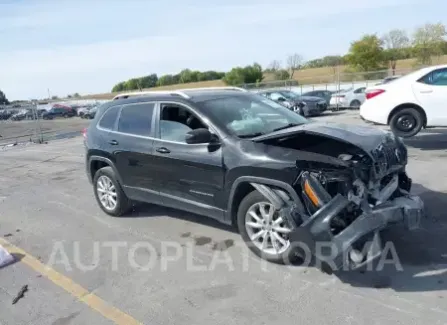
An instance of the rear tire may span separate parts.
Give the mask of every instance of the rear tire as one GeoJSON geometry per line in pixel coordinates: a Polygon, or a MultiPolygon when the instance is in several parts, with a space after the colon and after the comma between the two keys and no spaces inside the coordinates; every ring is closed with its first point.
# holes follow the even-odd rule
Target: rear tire
{"type": "Polygon", "coordinates": [[[356,100],[353,100],[350,104],[350,108],[355,109],[359,109],[361,105],[360,101],[356,100]]]}
{"type": "MultiPolygon", "coordinates": [[[[257,239],[253,240],[250,237],[254,238],[258,231],[265,231],[260,227],[250,227],[247,223],[247,219],[258,206],[269,206],[273,209],[271,204],[262,194],[257,191],[252,191],[240,203],[237,214],[237,224],[240,235],[251,251],[256,255],[270,262],[280,264],[288,264],[296,261],[299,257],[296,253],[296,251],[287,239],[287,235],[281,236],[282,240],[285,240],[288,244],[282,246],[280,241],[276,239],[279,233],[277,231],[275,236],[271,235],[265,237],[260,235],[257,239]],[[260,248],[264,240],[268,242],[268,245],[272,247],[269,252],[260,248]],[[276,245],[281,245],[278,254],[272,252],[275,246],[272,240],[276,241],[276,245]]],[[[290,227],[281,223],[278,227],[291,229],[290,227]]],[[[277,216],[272,217],[273,224],[275,224],[275,220],[279,220],[277,216]]],[[[253,221],[250,224],[254,222],[258,225],[261,223],[253,221]]]]}
{"type": "Polygon", "coordinates": [[[123,216],[127,212],[129,211],[132,206],[131,201],[127,197],[118,181],[114,171],[110,166],[99,169],[96,173],[93,180],[93,185],[95,197],[100,207],[106,214],[117,217],[123,216]]]}
{"type": "Polygon", "coordinates": [[[393,133],[399,137],[408,138],[412,137],[419,133],[422,128],[424,123],[422,114],[414,108],[404,108],[400,110],[393,114],[390,120],[390,127],[393,133]]]}

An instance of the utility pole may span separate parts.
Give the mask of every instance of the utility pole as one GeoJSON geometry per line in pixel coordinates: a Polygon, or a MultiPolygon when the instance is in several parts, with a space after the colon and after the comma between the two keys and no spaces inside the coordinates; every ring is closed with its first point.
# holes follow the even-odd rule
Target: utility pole
{"type": "Polygon", "coordinates": [[[50,100],[51,99],[50,92],[49,88],[47,88],[48,96],[48,100],[50,100]]]}

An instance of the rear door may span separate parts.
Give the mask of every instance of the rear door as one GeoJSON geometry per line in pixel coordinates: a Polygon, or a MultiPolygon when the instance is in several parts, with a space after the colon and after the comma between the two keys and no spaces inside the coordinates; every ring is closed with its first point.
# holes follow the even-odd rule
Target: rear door
{"type": "Polygon", "coordinates": [[[435,70],[429,73],[414,83],[413,88],[414,93],[417,99],[426,112],[429,125],[436,126],[447,126],[447,68],[435,70]]]}
{"type": "Polygon", "coordinates": [[[122,179],[123,185],[133,191],[141,194],[146,193],[146,199],[150,201],[155,194],[158,198],[158,188],[155,187],[157,183],[155,180],[156,174],[153,168],[154,117],[156,102],[139,102],[137,103],[126,104],[121,106],[115,129],[109,136],[108,143],[115,148],[113,151],[113,156],[122,179]]]}

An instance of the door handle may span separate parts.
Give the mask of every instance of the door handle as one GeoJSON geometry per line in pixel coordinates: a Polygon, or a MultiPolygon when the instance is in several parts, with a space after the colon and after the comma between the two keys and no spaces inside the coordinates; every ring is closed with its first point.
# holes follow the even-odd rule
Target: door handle
{"type": "Polygon", "coordinates": [[[109,144],[114,145],[118,145],[118,141],[114,140],[110,140],[109,143],[109,144]]]}
{"type": "Polygon", "coordinates": [[[431,93],[434,91],[432,90],[421,90],[420,93],[431,93]]]}
{"type": "Polygon", "coordinates": [[[158,152],[164,154],[170,153],[170,150],[164,147],[160,147],[155,150],[158,152]]]}

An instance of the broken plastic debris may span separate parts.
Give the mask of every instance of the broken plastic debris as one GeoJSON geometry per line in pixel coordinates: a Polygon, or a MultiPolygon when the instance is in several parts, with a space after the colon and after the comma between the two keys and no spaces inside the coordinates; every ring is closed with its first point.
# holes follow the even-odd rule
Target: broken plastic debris
{"type": "Polygon", "coordinates": [[[0,244],[0,268],[4,267],[4,266],[8,265],[14,261],[14,257],[2,246],[0,244]]]}

